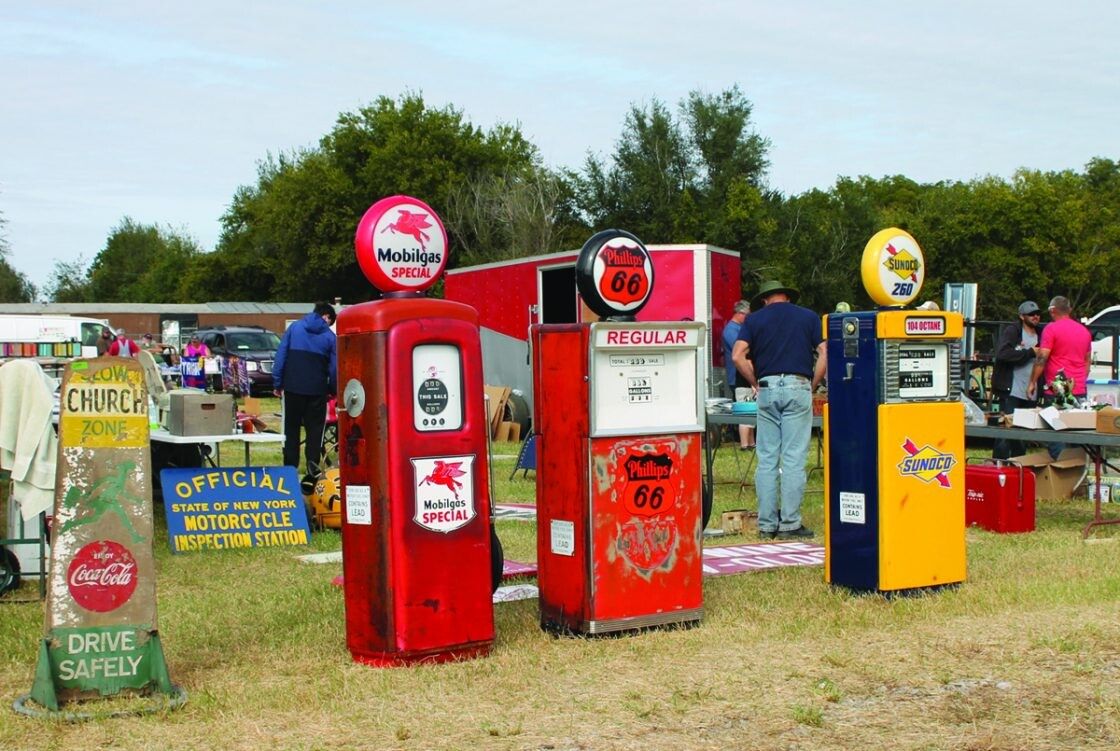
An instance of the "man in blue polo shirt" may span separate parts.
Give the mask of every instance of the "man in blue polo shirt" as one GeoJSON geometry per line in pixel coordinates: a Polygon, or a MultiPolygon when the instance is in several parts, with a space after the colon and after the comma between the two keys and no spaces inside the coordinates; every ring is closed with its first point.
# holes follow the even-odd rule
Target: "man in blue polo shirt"
{"type": "Polygon", "coordinates": [[[801,507],[806,479],[805,466],[811,437],[812,415],[812,394],[824,378],[827,362],[820,318],[809,309],[796,305],[800,292],[777,281],[766,281],[751,302],[751,313],[742,326],[732,354],[737,369],[757,393],[757,463],[755,483],[758,500],[758,526],[761,537],[791,539],[812,537],[814,533],[802,524],[801,507]]]}

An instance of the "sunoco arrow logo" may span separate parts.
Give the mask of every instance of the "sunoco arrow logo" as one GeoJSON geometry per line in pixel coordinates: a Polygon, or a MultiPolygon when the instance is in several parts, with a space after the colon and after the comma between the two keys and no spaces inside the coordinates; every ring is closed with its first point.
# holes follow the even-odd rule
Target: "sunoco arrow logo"
{"type": "Polygon", "coordinates": [[[928,445],[918,449],[911,439],[906,439],[902,447],[907,455],[898,466],[901,474],[915,477],[927,483],[936,482],[942,487],[949,488],[951,484],[947,473],[956,465],[956,458],[950,454],[940,452],[928,445]]]}
{"type": "Polygon", "coordinates": [[[889,255],[884,264],[888,271],[896,275],[903,280],[917,281],[917,274],[921,268],[921,262],[905,248],[901,252],[889,243],[886,248],[889,255]]]}

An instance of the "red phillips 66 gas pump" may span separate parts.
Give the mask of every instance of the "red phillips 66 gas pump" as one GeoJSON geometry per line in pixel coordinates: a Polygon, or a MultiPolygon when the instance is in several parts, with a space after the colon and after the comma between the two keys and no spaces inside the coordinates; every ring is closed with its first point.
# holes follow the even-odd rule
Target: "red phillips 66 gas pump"
{"type": "Polygon", "coordinates": [[[699,620],[702,614],[701,435],[704,429],[702,347],[706,327],[699,323],[634,323],[633,316],[648,300],[654,280],[648,250],[632,234],[612,229],[596,234],[584,245],[576,265],[577,287],[587,307],[607,320],[591,323],[532,326],[535,397],[535,426],[540,436],[537,481],[538,519],[538,575],[542,629],[593,634],[699,620]]]}
{"type": "Polygon", "coordinates": [[[487,456],[488,420],[485,412],[479,328],[474,308],[421,295],[442,274],[447,258],[447,235],[437,215],[423,201],[396,195],[373,204],[360,221],[355,242],[360,267],[373,284],[386,293],[384,299],[345,308],[338,315],[339,455],[344,507],[342,530],[347,643],[355,661],[378,666],[486,654],[493,640],[491,537],[487,456]]]}

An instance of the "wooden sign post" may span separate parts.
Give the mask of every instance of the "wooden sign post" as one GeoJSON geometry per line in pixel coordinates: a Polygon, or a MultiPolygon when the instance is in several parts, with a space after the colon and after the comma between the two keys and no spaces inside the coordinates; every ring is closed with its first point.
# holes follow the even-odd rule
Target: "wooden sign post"
{"type": "Polygon", "coordinates": [[[57,712],[60,701],[115,695],[124,690],[154,690],[167,694],[181,693],[171,683],[158,634],[156,618],[156,581],[152,548],[153,533],[148,398],[141,365],[134,360],[116,357],[74,361],[66,368],[61,394],[59,433],[60,439],[46,621],[31,698],[46,708],[57,712]]]}

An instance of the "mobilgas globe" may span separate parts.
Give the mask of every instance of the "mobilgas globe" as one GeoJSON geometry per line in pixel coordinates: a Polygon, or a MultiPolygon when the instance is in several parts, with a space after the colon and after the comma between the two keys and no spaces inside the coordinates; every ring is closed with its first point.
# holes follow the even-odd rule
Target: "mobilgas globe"
{"type": "Polygon", "coordinates": [[[861,274],[864,287],[875,302],[883,306],[900,306],[908,304],[919,295],[925,278],[924,256],[916,240],[906,232],[897,228],[888,228],[877,233],[870,239],[865,247],[861,261],[861,274]]]}
{"type": "Polygon", "coordinates": [[[358,226],[355,237],[356,256],[363,273],[382,292],[420,292],[432,285],[446,267],[448,244],[447,233],[439,217],[426,203],[408,196],[393,196],[379,200],[367,210],[358,226]]]}

